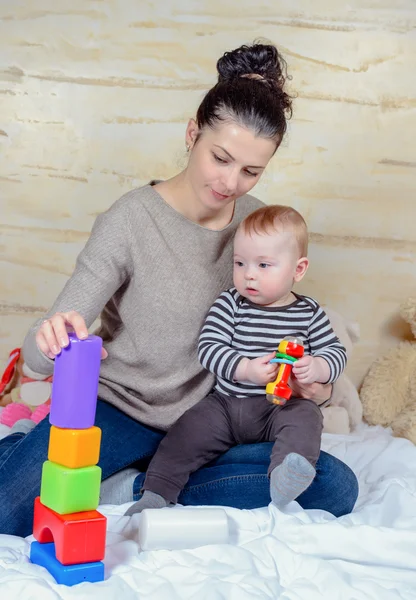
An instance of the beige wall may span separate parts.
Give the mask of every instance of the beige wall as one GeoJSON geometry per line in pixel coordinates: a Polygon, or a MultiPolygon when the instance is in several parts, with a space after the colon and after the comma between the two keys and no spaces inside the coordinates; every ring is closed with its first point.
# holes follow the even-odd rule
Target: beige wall
{"type": "Polygon", "coordinates": [[[126,0],[2,0],[0,7],[0,183],[1,216],[0,360],[4,360],[10,349],[20,343],[30,323],[50,305],[71,272],[76,257],[87,238],[95,216],[127,190],[154,177],[165,178],[175,173],[183,161],[185,123],[195,110],[205,90],[215,81],[215,61],[223,51],[262,36],[279,44],[288,62],[297,99],[288,137],[255,193],[266,202],[289,202],[302,211],[310,223],[312,267],[301,289],[361,323],[362,339],[348,370],[358,384],[374,357],[405,332],[396,317],[398,305],[405,296],[415,294],[416,86],[416,40],[414,34],[416,7],[414,0],[369,0],[265,1],[169,0],[158,18],[156,12],[162,1],[126,0]]]}

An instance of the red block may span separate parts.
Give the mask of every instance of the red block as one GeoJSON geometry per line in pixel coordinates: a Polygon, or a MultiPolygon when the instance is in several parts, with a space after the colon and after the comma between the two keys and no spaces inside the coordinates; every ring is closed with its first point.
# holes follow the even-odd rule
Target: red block
{"type": "Polygon", "coordinates": [[[95,510],[62,515],[50,509],[42,504],[37,496],[34,506],[34,523],[33,534],[36,540],[41,543],[55,542],[56,559],[63,565],[68,565],[100,561],[104,558],[106,534],[106,518],[102,514],[95,510]]]}

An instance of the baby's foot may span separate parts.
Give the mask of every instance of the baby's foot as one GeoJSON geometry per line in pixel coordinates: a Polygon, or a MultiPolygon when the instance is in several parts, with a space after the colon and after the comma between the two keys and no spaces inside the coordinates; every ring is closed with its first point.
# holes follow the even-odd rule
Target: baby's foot
{"type": "Polygon", "coordinates": [[[168,502],[161,496],[148,490],[145,490],[140,500],[138,501],[129,508],[125,514],[125,516],[132,516],[133,514],[140,513],[145,509],[153,508],[151,509],[163,508],[167,506],[168,502]]]}
{"type": "Polygon", "coordinates": [[[315,469],[306,458],[296,453],[290,453],[285,458],[281,464],[273,469],[270,476],[270,492],[272,500],[277,507],[281,508],[296,498],[309,487],[315,476],[315,469]]]}

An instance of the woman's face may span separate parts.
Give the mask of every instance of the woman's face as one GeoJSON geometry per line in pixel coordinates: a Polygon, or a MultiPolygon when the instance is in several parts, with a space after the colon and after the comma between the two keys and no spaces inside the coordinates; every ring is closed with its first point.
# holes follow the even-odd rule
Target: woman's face
{"type": "Polygon", "coordinates": [[[186,142],[190,147],[190,155],[186,175],[196,196],[201,204],[206,208],[213,211],[221,210],[225,206],[250,191],[258,181],[276,149],[276,144],[273,140],[257,137],[251,131],[231,122],[220,124],[214,129],[208,127],[203,130],[197,140],[198,130],[195,121],[191,120],[188,125],[186,138],[186,142]]]}

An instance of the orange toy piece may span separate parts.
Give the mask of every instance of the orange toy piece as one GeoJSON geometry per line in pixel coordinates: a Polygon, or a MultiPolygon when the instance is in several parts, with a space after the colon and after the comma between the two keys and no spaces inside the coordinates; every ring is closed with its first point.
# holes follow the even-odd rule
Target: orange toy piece
{"type": "Polygon", "coordinates": [[[95,426],[85,429],[67,429],[51,426],[48,453],[48,460],[66,467],[75,469],[95,465],[98,463],[100,450],[101,436],[101,429],[95,426]]]}
{"type": "Polygon", "coordinates": [[[275,381],[271,382],[266,385],[266,399],[273,404],[279,405],[283,405],[291,398],[292,391],[288,384],[288,381],[292,371],[293,363],[304,355],[304,347],[301,339],[294,337],[287,337],[282,340],[279,345],[276,354],[276,358],[269,362],[281,363],[275,381]]]}
{"type": "Polygon", "coordinates": [[[37,496],[34,505],[34,520],[33,535],[40,544],[55,542],[56,559],[64,565],[70,565],[82,563],[101,561],[104,557],[106,536],[106,518],[102,514],[95,510],[62,515],[50,509],[42,504],[37,496]]]}

